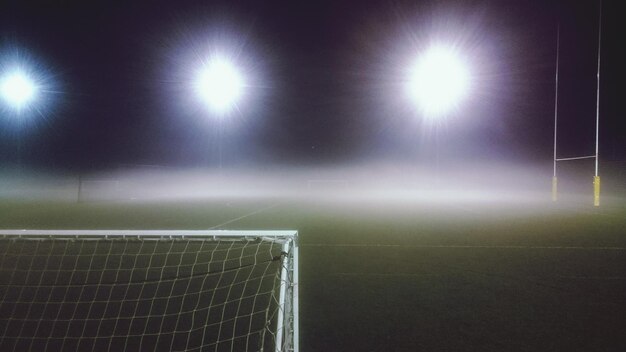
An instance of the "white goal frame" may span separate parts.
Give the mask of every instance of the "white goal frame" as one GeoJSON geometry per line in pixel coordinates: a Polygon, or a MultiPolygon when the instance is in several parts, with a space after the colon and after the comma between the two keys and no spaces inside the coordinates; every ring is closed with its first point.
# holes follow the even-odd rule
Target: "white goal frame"
{"type": "Polygon", "coordinates": [[[294,230],[280,230],[276,231],[266,230],[257,231],[249,230],[242,231],[222,230],[0,230],[0,237],[14,237],[18,238],[37,237],[90,238],[94,240],[119,237],[124,238],[142,238],[142,240],[156,240],[166,238],[205,238],[214,240],[223,239],[260,239],[277,243],[281,245],[283,254],[281,266],[277,324],[276,329],[276,345],[275,352],[299,352],[299,308],[298,296],[299,274],[298,266],[299,260],[298,231],[294,230]]]}

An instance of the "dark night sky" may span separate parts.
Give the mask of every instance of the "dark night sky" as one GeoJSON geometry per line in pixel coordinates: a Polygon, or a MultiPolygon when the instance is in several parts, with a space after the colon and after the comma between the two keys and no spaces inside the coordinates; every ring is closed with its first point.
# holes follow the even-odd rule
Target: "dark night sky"
{"type": "MultiPolygon", "coordinates": [[[[557,22],[561,24],[561,70],[559,95],[561,156],[593,154],[595,111],[595,87],[598,1],[178,1],[3,1],[0,5],[0,57],[16,51],[44,67],[60,92],[33,123],[17,127],[14,118],[3,115],[0,136],[0,162],[7,165],[18,161],[31,166],[60,169],[117,167],[122,164],[147,164],[190,166],[214,164],[218,140],[215,120],[205,119],[206,111],[187,102],[181,68],[208,46],[226,42],[240,50],[242,61],[257,75],[258,87],[223,131],[223,149],[229,164],[341,162],[366,159],[416,157],[432,148],[433,129],[400,102],[399,65],[438,33],[458,41],[476,66],[480,83],[457,114],[438,128],[441,152],[451,158],[486,158],[541,161],[551,160],[557,22]]],[[[626,159],[621,86],[624,76],[623,21],[619,18],[618,1],[604,1],[601,101],[601,158],[626,159]]]]}

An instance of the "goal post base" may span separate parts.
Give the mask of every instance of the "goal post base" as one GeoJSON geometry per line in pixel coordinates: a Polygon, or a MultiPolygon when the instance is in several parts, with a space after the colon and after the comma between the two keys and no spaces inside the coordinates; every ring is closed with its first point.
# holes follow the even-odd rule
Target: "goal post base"
{"type": "Polygon", "coordinates": [[[594,188],[594,206],[600,206],[600,177],[598,176],[594,176],[593,182],[594,188]]]}
{"type": "Polygon", "coordinates": [[[558,184],[557,177],[555,176],[553,176],[552,181],[552,201],[555,202],[557,201],[557,182],[558,184]]]}

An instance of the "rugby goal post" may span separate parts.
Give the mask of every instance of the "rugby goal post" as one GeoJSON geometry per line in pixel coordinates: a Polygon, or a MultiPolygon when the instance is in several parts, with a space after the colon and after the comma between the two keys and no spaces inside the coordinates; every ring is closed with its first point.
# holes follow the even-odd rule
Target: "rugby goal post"
{"type": "Polygon", "coordinates": [[[0,230],[0,351],[298,351],[298,248],[297,231],[213,231],[61,230],[0,230]]]}
{"type": "Polygon", "coordinates": [[[593,179],[593,206],[600,206],[600,189],[599,162],[599,135],[600,113],[600,82],[602,30],[602,1],[599,2],[598,17],[597,63],[596,86],[595,142],[595,153],[592,155],[588,155],[557,158],[558,107],[559,62],[560,38],[560,26],[558,27],[557,32],[556,61],[555,84],[554,128],[553,149],[553,166],[552,189],[552,201],[556,202],[558,198],[558,193],[557,162],[590,159],[594,159],[594,165],[595,171],[593,179]]]}

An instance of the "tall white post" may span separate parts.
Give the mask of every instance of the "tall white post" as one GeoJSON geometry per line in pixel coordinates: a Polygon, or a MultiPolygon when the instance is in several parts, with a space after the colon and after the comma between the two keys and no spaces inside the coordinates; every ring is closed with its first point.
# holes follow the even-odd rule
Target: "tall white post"
{"type": "Polygon", "coordinates": [[[600,93],[600,74],[601,52],[601,41],[602,19],[602,1],[600,1],[599,17],[598,38],[598,49],[597,72],[597,83],[596,106],[596,120],[595,143],[595,163],[594,190],[594,206],[600,206],[600,178],[598,172],[598,167],[599,159],[598,161],[599,147],[599,115],[600,93]]]}
{"type": "Polygon", "coordinates": [[[558,89],[559,67],[560,36],[560,24],[557,28],[557,38],[556,61],[555,86],[555,97],[554,120],[554,137],[553,160],[553,168],[552,191],[552,200],[555,201],[557,200],[557,176],[556,172],[557,158],[557,133],[558,111],[558,89]]]}
{"type": "Polygon", "coordinates": [[[283,337],[285,334],[285,329],[288,327],[284,324],[285,322],[285,302],[288,278],[288,271],[287,269],[289,257],[289,245],[290,241],[286,241],[282,247],[282,251],[284,254],[281,260],[281,265],[282,267],[280,277],[280,284],[279,297],[277,326],[275,346],[275,352],[283,352],[284,343],[283,342],[283,337]]]}
{"type": "Polygon", "coordinates": [[[299,302],[298,298],[299,292],[299,245],[298,236],[296,235],[293,240],[293,283],[292,295],[293,294],[292,300],[293,304],[292,308],[293,312],[293,342],[294,352],[299,352],[299,302]]]}

